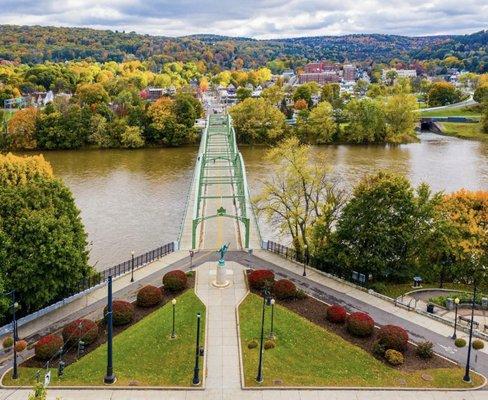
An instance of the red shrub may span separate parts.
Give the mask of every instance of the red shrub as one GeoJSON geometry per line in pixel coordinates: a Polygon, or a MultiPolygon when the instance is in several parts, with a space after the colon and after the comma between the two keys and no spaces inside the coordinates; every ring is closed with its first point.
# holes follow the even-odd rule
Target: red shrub
{"type": "Polygon", "coordinates": [[[275,282],[273,285],[273,292],[277,299],[293,299],[297,293],[297,289],[294,283],[291,281],[287,279],[279,279],[281,280],[275,282]]]}
{"type": "Polygon", "coordinates": [[[137,295],[137,305],[141,307],[151,307],[161,303],[163,299],[162,293],[161,289],[155,286],[151,285],[147,285],[140,289],[137,295]]]}
{"type": "Polygon", "coordinates": [[[251,272],[248,276],[248,281],[251,288],[260,290],[266,287],[270,287],[273,285],[275,276],[271,270],[263,269],[259,269],[261,270],[256,270],[251,272]]]}
{"type": "Polygon", "coordinates": [[[407,349],[409,336],[406,330],[398,326],[392,325],[385,325],[379,330],[378,334],[378,338],[379,342],[383,345],[385,349],[391,349],[403,352],[407,349]]]}
{"type": "Polygon", "coordinates": [[[72,345],[77,344],[80,340],[87,344],[93,343],[98,336],[98,325],[94,322],[90,320],[86,319],[78,319],[65,326],[62,332],[62,335],[65,343],[72,345]]]}
{"type": "Polygon", "coordinates": [[[327,308],[326,317],[328,321],[335,323],[343,323],[346,321],[347,315],[346,309],[340,305],[334,304],[327,308]]]}
{"type": "Polygon", "coordinates": [[[63,346],[63,341],[62,337],[58,335],[51,334],[41,338],[35,345],[35,355],[37,359],[44,361],[51,359],[63,346]]]}
{"type": "Polygon", "coordinates": [[[172,292],[176,291],[180,291],[186,288],[187,284],[187,276],[183,271],[179,270],[175,270],[169,272],[164,275],[163,280],[164,289],[172,292]]]}
{"type": "Polygon", "coordinates": [[[373,332],[374,328],[374,321],[367,313],[359,312],[351,313],[346,320],[346,326],[348,331],[354,336],[360,337],[364,337],[371,336],[373,332]]]}
{"type": "MultiPolygon", "coordinates": [[[[129,302],[122,300],[116,300],[112,302],[113,318],[113,325],[118,326],[127,324],[133,320],[134,314],[134,306],[129,302]]],[[[104,316],[107,312],[107,306],[104,310],[104,316]]]]}

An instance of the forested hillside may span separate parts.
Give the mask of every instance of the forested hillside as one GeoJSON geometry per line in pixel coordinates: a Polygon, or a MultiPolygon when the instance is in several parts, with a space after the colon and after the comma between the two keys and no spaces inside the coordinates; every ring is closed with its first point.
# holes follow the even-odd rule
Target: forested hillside
{"type": "Polygon", "coordinates": [[[213,35],[198,35],[175,38],[79,28],[66,28],[31,26],[20,26],[2,25],[0,29],[0,59],[29,63],[40,63],[46,61],[60,61],[89,58],[99,61],[121,61],[133,58],[140,59],[152,59],[157,66],[169,61],[204,61],[210,69],[241,67],[254,68],[278,59],[284,60],[285,64],[275,68],[296,67],[310,60],[321,59],[359,61],[390,62],[393,58],[408,63],[418,60],[443,59],[448,55],[453,55],[462,60],[466,68],[474,72],[488,72],[488,30],[468,35],[415,37],[372,34],[337,36],[305,37],[301,38],[268,40],[256,40],[245,38],[236,38],[213,35]]]}

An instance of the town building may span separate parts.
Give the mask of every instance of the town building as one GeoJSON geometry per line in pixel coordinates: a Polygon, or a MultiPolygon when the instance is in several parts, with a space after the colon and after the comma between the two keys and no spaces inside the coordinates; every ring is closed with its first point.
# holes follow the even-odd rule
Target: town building
{"type": "Polygon", "coordinates": [[[417,77],[417,71],[414,69],[384,69],[382,72],[382,77],[384,81],[385,79],[386,81],[388,72],[393,71],[397,72],[396,73],[398,78],[413,78],[417,77]]]}
{"type": "Polygon", "coordinates": [[[343,80],[347,82],[351,82],[356,80],[357,70],[355,66],[351,64],[346,64],[344,65],[343,66],[343,80]]]}

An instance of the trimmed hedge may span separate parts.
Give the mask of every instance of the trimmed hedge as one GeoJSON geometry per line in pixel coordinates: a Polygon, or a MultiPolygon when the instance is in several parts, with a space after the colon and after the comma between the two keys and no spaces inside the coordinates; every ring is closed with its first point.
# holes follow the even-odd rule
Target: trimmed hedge
{"type": "Polygon", "coordinates": [[[296,292],[296,287],[294,283],[287,279],[282,279],[275,282],[274,281],[273,288],[273,292],[276,298],[282,300],[295,298],[296,292]]]}
{"type": "Polygon", "coordinates": [[[58,335],[51,334],[41,338],[35,345],[35,357],[42,361],[46,361],[51,359],[55,355],[56,355],[63,346],[63,341],[62,337],[58,335]]]}
{"type": "Polygon", "coordinates": [[[93,343],[97,339],[99,331],[96,323],[88,319],[78,319],[65,326],[62,332],[63,339],[66,344],[73,345],[77,344],[81,339],[86,345],[93,343]]]}
{"type": "Polygon", "coordinates": [[[457,338],[454,343],[456,347],[461,348],[465,347],[466,345],[466,340],[462,338],[457,338]]]}
{"type": "Polygon", "coordinates": [[[407,349],[409,337],[407,331],[399,326],[391,325],[385,325],[379,330],[378,335],[378,340],[383,344],[386,349],[393,349],[403,353],[407,349]]]}
{"type": "Polygon", "coordinates": [[[396,350],[392,349],[388,349],[385,353],[385,357],[387,361],[390,365],[396,366],[400,365],[404,363],[404,357],[402,353],[396,350]]]}
{"type": "Polygon", "coordinates": [[[28,345],[27,341],[23,340],[18,340],[15,345],[15,349],[17,352],[21,352],[25,350],[26,349],[28,345]]]}
{"type": "MultiPolygon", "coordinates": [[[[113,318],[113,325],[117,326],[124,325],[129,323],[133,320],[134,314],[134,306],[130,302],[123,300],[116,300],[112,302],[113,318]]],[[[107,305],[104,310],[104,314],[106,317],[107,309],[107,305]]]]}
{"type": "Polygon", "coordinates": [[[475,350],[480,350],[484,348],[484,342],[482,340],[476,339],[472,342],[472,348],[475,350]]]}
{"type": "Polygon", "coordinates": [[[173,292],[181,291],[187,287],[187,275],[183,271],[179,270],[175,270],[167,273],[163,276],[163,280],[164,290],[167,290],[173,292]]]}
{"type": "Polygon", "coordinates": [[[349,333],[357,337],[366,337],[371,336],[374,330],[374,321],[369,314],[362,312],[357,312],[350,314],[346,321],[346,327],[349,333]]]}
{"type": "Polygon", "coordinates": [[[334,323],[339,323],[341,324],[345,322],[347,317],[347,312],[345,308],[337,304],[334,304],[327,308],[326,315],[326,319],[331,322],[334,323]]]}
{"type": "Polygon", "coordinates": [[[2,347],[5,349],[10,349],[12,347],[14,342],[13,337],[9,336],[10,337],[6,337],[2,342],[2,347]]]}
{"type": "Polygon", "coordinates": [[[155,306],[161,303],[163,299],[162,289],[152,285],[147,285],[141,288],[137,294],[137,305],[141,307],[150,307],[155,306]]]}
{"type": "Polygon", "coordinates": [[[270,270],[264,269],[260,269],[251,272],[248,276],[248,280],[250,287],[257,290],[261,290],[266,287],[270,287],[274,284],[275,277],[274,273],[270,270]]]}

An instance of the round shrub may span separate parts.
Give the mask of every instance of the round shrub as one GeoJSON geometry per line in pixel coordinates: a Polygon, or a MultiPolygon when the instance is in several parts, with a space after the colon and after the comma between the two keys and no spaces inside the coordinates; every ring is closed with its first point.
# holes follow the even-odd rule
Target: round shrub
{"type": "Polygon", "coordinates": [[[327,320],[334,323],[341,323],[341,324],[345,322],[347,317],[347,313],[345,308],[337,304],[334,304],[327,308],[326,315],[327,320]]]}
{"type": "MultiPolygon", "coordinates": [[[[129,302],[122,300],[116,300],[112,302],[113,318],[113,325],[117,326],[124,325],[129,323],[133,320],[134,314],[134,306],[129,302]]],[[[107,312],[107,306],[104,310],[104,316],[107,312]]]]}
{"type": "Polygon", "coordinates": [[[398,351],[403,352],[407,349],[408,341],[409,338],[406,330],[398,326],[392,325],[385,325],[379,330],[378,335],[378,340],[388,349],[393,349],[398,351]]]}
{"type": "Polygon", "coordinates": [[[359,312],[351,313],[346,320],[346,327],[349,333],[350,333],[354,336],[361,337],[367,337],[372,335],[374,328],[374,321],[367,313],[359,312]]]}
{"type": "Polygon", "coordinates": [[[265,269],[261,269],[257,270],[251,272],[248,276],[248,281],[251,288],[259,290],[263,289],[266,287],[270,287],[273,285],[275,277],[273,271],[265,269]]]}
{"type": "Polygon", "coordinates": [[[388,349],[385,353],[385,357],[387,361],[390,365],[396,366],[400,365],[404,363],[404,357],[402,353],[396,350],[392,349],[388,349]]]}
{"type": "Polygon", "coordinates": [[[77,344],[81,339],[86,345],[93,343],[97,339],[99,331],[96,323],[88,319],[78,319],[65,326],[62,332],[63,339],[66,344],[73,345],[77,344]]]}
{"type": "Polygon", "coordinates": [[[51,334],[41,338],[35,345],[35,357],[41,361],[45,361],[50,359],[59,352],[59,351],[63,346],[63,341],[62,337],[58,335],[51,334]]]}
{"type": "Polygon", "coordinates": [[[253,349],[258,347],[258,342],[255,340],[251,340],[248,344],[248,346],[247,344],[248,349],[253,349]]]}
{"type": "Polygon", "coordinates": [[[461,348],[466,346],[466,340],[462,338],[457,338],[454,343],[456,347],[461,348]]]}
{"type": "Polygon", "coordinates": [[[163,297],[161,289],[155,286],[151,285],[147,285],[141,288],[137,294],[137,305],[141,307],[150,307],[155,306],[161,303],[163,299],[163,297]]]}
{"type": "Polygon", "coordinates": [[[13,345],[14,342],[13,337],[9,337],[11,336],[7,337],[2,341],[2,347],[5,349],[10,349],[13,345]]]}
{"type": "Polygon", "coordinates": [[[274,340],[270,339],[266,339],[264,343],[264,349],[267,350],[275,348],[276,345],[274,340]]]}
{"type": "Polygon", "coordinates": [[[281,299],[290,299],[295,297],[296,291],[296,287],[294,283],[287,279],[282,279],[275,282],[274,281],[273,288],[273,292],[276,298],[281,299]]]}
{"type": "Polygon", "coordinates": [[[481,340],[477,339],[472,342],[472,348],[475,350],[480,350],[484,348],[484,342],[481,340]]]}
{"type": "Polygon", "coordinates": [[[186,288],[187,284],[187,276],[183,271],[179,270],[175,270],[169,272],[164,275],[163,280],[164,289],[169,291],[174,292],[180,291],[186,288]]]}
{"type": "Polygon", "coordinates": [[[429,341],[426,341],[418,343],[417,347],[415,351],[417,356],[420,358],[424,359],[428,359],[432,358],[434,354],[433,349],[433,343],[429,341]]]}
{"type": "Polygon", "coordinates": [[[28,345],[27,341],[23,340],[18,340],[20,341],[16,341],[15,348],[15,349],[17,352],[21,352],[25,350],[26,349],[28,345]]]}
{"type": "Polygon", "coordinates": [[[386,350],[385,346],[378,340],[376,340],[373,344],[371,349],[373,354],[377,357],[384,357],[386,350]]]}

